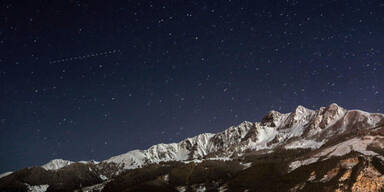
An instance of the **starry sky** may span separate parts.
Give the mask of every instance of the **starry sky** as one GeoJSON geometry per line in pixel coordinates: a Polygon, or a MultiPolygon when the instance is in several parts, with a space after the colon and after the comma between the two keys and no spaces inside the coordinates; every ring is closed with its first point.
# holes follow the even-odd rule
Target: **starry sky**
{"type": "Polygon", "coordinates": [[[218,132],[245,120],[258,121],[271,109],[289,113],[299,104],[313,109],[335,103],[349,109],[357,108],[371,112],[384,112],[384,1],[380,0],[215,0],[178,1],[174,0],[154,1],[126,0],[109,2],[87,1],[48,1],[44,0],[24,1],[2,0],[0,4],[0,172],[43,164],[52,159],[61,158],[75,161],[82,160],[102,160],[135,149],[144,149],[154,144],[174,142],[205,132],[218,132]]]}

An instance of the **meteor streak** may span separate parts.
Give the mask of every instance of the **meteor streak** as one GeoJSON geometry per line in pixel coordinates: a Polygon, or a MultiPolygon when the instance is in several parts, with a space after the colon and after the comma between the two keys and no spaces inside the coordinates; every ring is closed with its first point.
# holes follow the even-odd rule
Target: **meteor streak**
{"type": "Polygon", "coordinates": [[[88,59],[94,57],[101,56],[105,56],[113,54],[120,52],[120,50],[114,50],[116,49],[102,52],[93,53],[85,55],[70,57],[63,58],[49,61],[49,64],[60,63],[73,61],[78,60],[88,59]]]}

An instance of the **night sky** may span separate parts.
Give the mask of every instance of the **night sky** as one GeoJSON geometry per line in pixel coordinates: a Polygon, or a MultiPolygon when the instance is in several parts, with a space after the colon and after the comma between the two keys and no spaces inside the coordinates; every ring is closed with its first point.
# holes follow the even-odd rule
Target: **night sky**
{"type": "Polygon", "coordinates": [[[258,121],[271,109],[289,113],[299,104],[313,109],[335,103],[349,109],[357,108],[371,112],[384,112],[384,0],[274,0],[184,1],[180,0],[158,1],[120,0],[109,4],[93,1],[2,1],[0,3],[0,172],[4,172],[45,163],[52,159],[61,158],[75,161],[82,160],[101,160],[135,149],[144,149],[154,144],[174,142],[205,132],[218,132],[244,121],[258,121]]]}

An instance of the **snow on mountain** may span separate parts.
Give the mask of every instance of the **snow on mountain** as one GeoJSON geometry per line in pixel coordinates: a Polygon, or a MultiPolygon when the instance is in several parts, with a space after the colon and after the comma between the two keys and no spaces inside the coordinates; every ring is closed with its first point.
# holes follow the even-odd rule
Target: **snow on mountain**
{"type": "MultiPolygon", "coordinates": [[[[241,156],[245,153],[251,151],[272,151],[277,147],[282,147],[288,149],[308,148],[313,149],[318,149],[335,136],[352,131],[363,129],[368,129],[384,123],[384,114],[369,113],[358,110],[347,110],[334,103],[326,107],[322,107],[317,110],[308,109],[302,106],[298,106],[293,112],[284,114],[276,111],[271,111],[259,122],[251,122],[245,121],[237,126],[233,126],[221,132],[215,134],[207,133],[201,134],[191,138],[188,138],[178,143],[162,144],[153,145],[149,149],[143,150],[134,150],[105,160],[104,163],[115,163],[125,169],[132,169],[155,163],[170,161],[182,161],[189,162],[192,160],[200,160],[218,158],[232,158],[237,156],[241,156]]],[[[48,170],[56,170],[74,163],[71,161],[56,159],[42,166],[44,168],[48,170]]],[[[89,162],[96,164],[99,162],[89,162]]]]}
{"type": "MultiPolygon", "coordinates": [[[[73,182],[77,182],[76,186],[83,187],[81,191],[99,191],[105,188],[114,191],[124,191],[116,189],[132,188],[136,187],[121,181],[129,180],[136,181],[169,187],[172,182],[176,178],[182,177],[186,182],[177,183],[174,187],[179,191],[191,190],[202,191],[217,188],[221,191],[230,191],[238,186],[232,184],[244,181],[240,189],[245,190],[242,186],[248,186],[248,183],[258,182],[261,187],[270,178],[281,173],[269,168],[273,172],[267,177],[258,174],[263,166],[270,166],[283,169],[288,168],[288,175],[282,176],[298,176],[296,186],[285,186],[289,189],[304,189],[302,183],[318,187],[317,182],[321,183],[328,182],[337,175],[342,176],[343,186],[355,181],[355,179],[345,182],[352,175],[346,175],[342,172],[346,169],[352,173],[352,168],[357,171],[355,175],[366,183],[379,181],[371,178],[365,179],[366,170],[382,169],[384,158],[383,152],[384,146],[384,114],[370,113],[359,110],[347,110],[335,104],[331,105],[314,110],[299,106],[290,113],[270,112],[262,118],[261,122],[252,122],[246,121],[215,134],[205,133],[175,143],[154,145],[145,150],[135,150],[113,157],[101,162],[91,161],[83,161],[75,162],[59,159],[53,160],[42,166],[45,170],[58,170],[46,172],[34,167],[17,171],[14,178],[7,173],[1,176],[0,190],[10,184],[24,183],[30,191],[42,191],[60,189],[65,185],[70,188],[74,186],[73,182]],[[171,166],[154,166],[136,170],[130,174],[121,174],[126,169],[133,169],[152,164],[169,161],[179,161],[183,163],[170,163],[171,166]],[[155,180],[146,180],[142,174],[147,174],[148,170],[154,173],[159,172],[155,180]],[[199,179],[189,183],[191,178],[205,177],[210,182],[200,183],[199,179]],[[198,170],[196,175],[183,174],[184,170],[189,171],[198,170]],[[237,175],[222,183],[221,178],[225,178],[229,175],[237,175]],[[321,169],[325,167],[330,168],[334,164],[338,165],[327,171],[321,169]],[[217,174],[221,180],[210,179],[217,174]],[[257,176],[255,180],[247,180],[251,176],[257,176]],[[82,175],[74,180],[71,175],[82,175]],[[52,176],[52,180],[48,183],[47,178],[52,176]],[[67,166],[72,166],[64,170],[59,170],[67,166]],[[230,174],[222,173],[229,170],[230,174]]],[[[384,184],[384,178],[380,174],[380,181],[384,184]]],[[[360,191],[373,191],[366,188],[360,191]]]]}
{"type": "Polygon", "coordinates": [[[105,182],[95,185],[82,188],[82,190],[80,191],[85,192],[98,192],[102,191],[102,190],[108,182],[105,182]]]}
{"type": "Polygon", "coordinates": [[[369,156],[375,156],[384,159],[384,157],[373,151],[368,148],[368,146],[373,145],[379,146],[380,148],[384,148],[383,140],[384,142],[384,137],[380,136],[365,136],[361,138],[357,136],[353,138],[332,146],[326,148],[321,150],[321,151],[316,153],[309,158],[308,159],[295,161],[290,164],[290,171],[291,171],[301,166],[311,164],[317,162],[319,159],[326,160],[332,157],[345,155],[353,151],[369,156]]]}
{"type": "Polygon", "coordinates": [[[316,154],[315,157],[324,157],[329,158],[333,156],[342,156],[347,154],[353,151],[359,152],[366,155],[370,156],[374,156],[378,155],[377,153],[367,149],[368,145],[373,144],[377,144],[381,145],[381,143],[384,139],[384,137],[378,136],[366,136],[362,138],[354,138],[343,142],[325,149],[321,151],[321,153],[316,154]]]}
{"type": "Polygon", "coordinates": [[[13,173],[14,172],[6,172],[1,174],[0,173],[0,178],[6,177],[7,176],[13,173]]]}
{"type": "Polygon", "coordinates": [[[42,166],[41,167],[47,170],[56,170],[62,168],[71,164],[74,163],[74,162],[66,160],[60,159],[54,159],[47,163],[42,166]]]}
{"type": "Polygon", "coordinates": [[[92,160],[90,161],[81,161],[75,162],[67,160],[59,159],[55,159],[41,166],[43,168],[46,170],[57,170],[72,164],[74,163],[91,164],[99,164],[99,162],[97,161],[92,160]]]}
{"type": "Polygon", "coordinates": [[[36,185],[32,186],[28,184],[26,184],[27,186],[27,191],[30,192],[43,192],[47,191],[47,190],[49,186],[50,185],[36,185]]]}
{"type": "Polygon", "coordinates": [[[166,161],[184,161],[196,159],[206,159],[216,157],[229,158],[235,156],[240,156],[247,151],[272,150],[276,147],[281,146],[287,149],[308,148],[315,149],[319,148],[334,136],[355,129],[369,128],[375,126],[380,123],[384,123],[384,114],[373,114],[356,110],[349,111],[333,103],[327,107],[322,107],[318,110],[311,110],[299,105],[294,112],[285,114],[275,111],[270,112],[259,122],[254,123],[246,121],[237,126],[233,126],[223,131],[216,134],[202,134],[195,137],[189,138],[177,143],[155,145],[146,150],[136,150],[120,155],[111,158],[105,161],[117,163],[126,169],[133,169],[148,164],[166,161]]]}
{"type": "Polygon", "coordinates": [[[158,144],[153,146],[146,150],[134,150],[124,154],[116,156],[104,161],[105,162],[109,163],[111,162],[116,163],[126,169],[132,169],[136,168],[141,167],[146,164],[156,163],[170,161],[180,161],[187,160],[193,158],[199,158],[204,157],[207,153],[207,146],[211,137],[214,134],[206,133],[190,138],[186,139],[181,142],[177,143],[165,144],[158,144]]]}
{"type": "Polygon", "coordinates": [[[317,142],[313,140],[309,140],[301,139],[303,140],[298,140],[290,143],[286,145],[285,144],[285,149],[294,149],[303,148],[301,149],[307,148],[316,149],[321,147],[324,143],[325,142],[317,142]]]}
{"type": "Polygon", "coordinates": [[[100,162],[93,160],[89,160],[91,161],[78,161],[78,163],[86,164],[90,164],[88,163],[93,164],[99,164],[100,162]]]}

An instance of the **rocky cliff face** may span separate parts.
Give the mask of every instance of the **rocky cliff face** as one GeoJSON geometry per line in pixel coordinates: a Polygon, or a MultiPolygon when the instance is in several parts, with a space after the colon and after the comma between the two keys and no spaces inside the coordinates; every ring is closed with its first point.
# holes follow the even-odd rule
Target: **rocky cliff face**
{"type": "MultiPolygon", "coordinates": [[[[17,186],[23,190],[31,190],[31,186],[49,185],[45,191],[85,189],[85,185],[94,187],[86,187],[87,191],[100,190],[108,191],[131,189],[135,191],[139,190],[138,186],[151,190],[180,191],[199,191],[208,190],[234,191],[242,189],[251,191],[261,187],[269,191],[274,191],[276,186],[280,186],[280,191],[304,191],[318,189],[318,191],[362,191],[367,190],[380,191],[383,187],[382,167],[384,159],[384,114],[369,113],[358,110],[347,110],[335,104],[315,110],[308,109],[299,105],[293,112],[284,114],[276,111],[271,111],[259,122],[244,122],[216,134],[206,133],[176,143],[155,145],[145,150],[135,150],[113,157],[101,162],[74,162],[62,160],[54,160],[42,167],[44,171],[37,171],[32,168],[26,169],[7,175],[0,179],[0,189],[12,190],[12,186],[17,186]],[[56,174],[64,174],[66,179],[81,174],[88,175],[84,181],[79,178],[78,182],[70,187],[59,185],[53,180],[49,182],[34,177],[37,173],[45,175],[56,174]],[[235,181],[243,183],[242,177],[245,181],[254,178],[250,183],[239,186],[235,181]],[[319,164],[329,168],[328,172],[320,171],[319,164]],[[262,182],[267,178],[271,179],[261,183],[253,182],[256,177],[262,182]],[[79,172],[73,167],[84,167],[84,172],[79,172]],[[335,162],[338,166],[329,166],[329,162],[335,162]],[[295,179],[285,178],[293,175],[297,175],[295,179]],[[131,173],[142,175],[139,179],[131,173]],[[204,179],[193,179],[198,176],[204,179]]],[[[58,179],[63,183],[69,182],[58,179]]]]}

